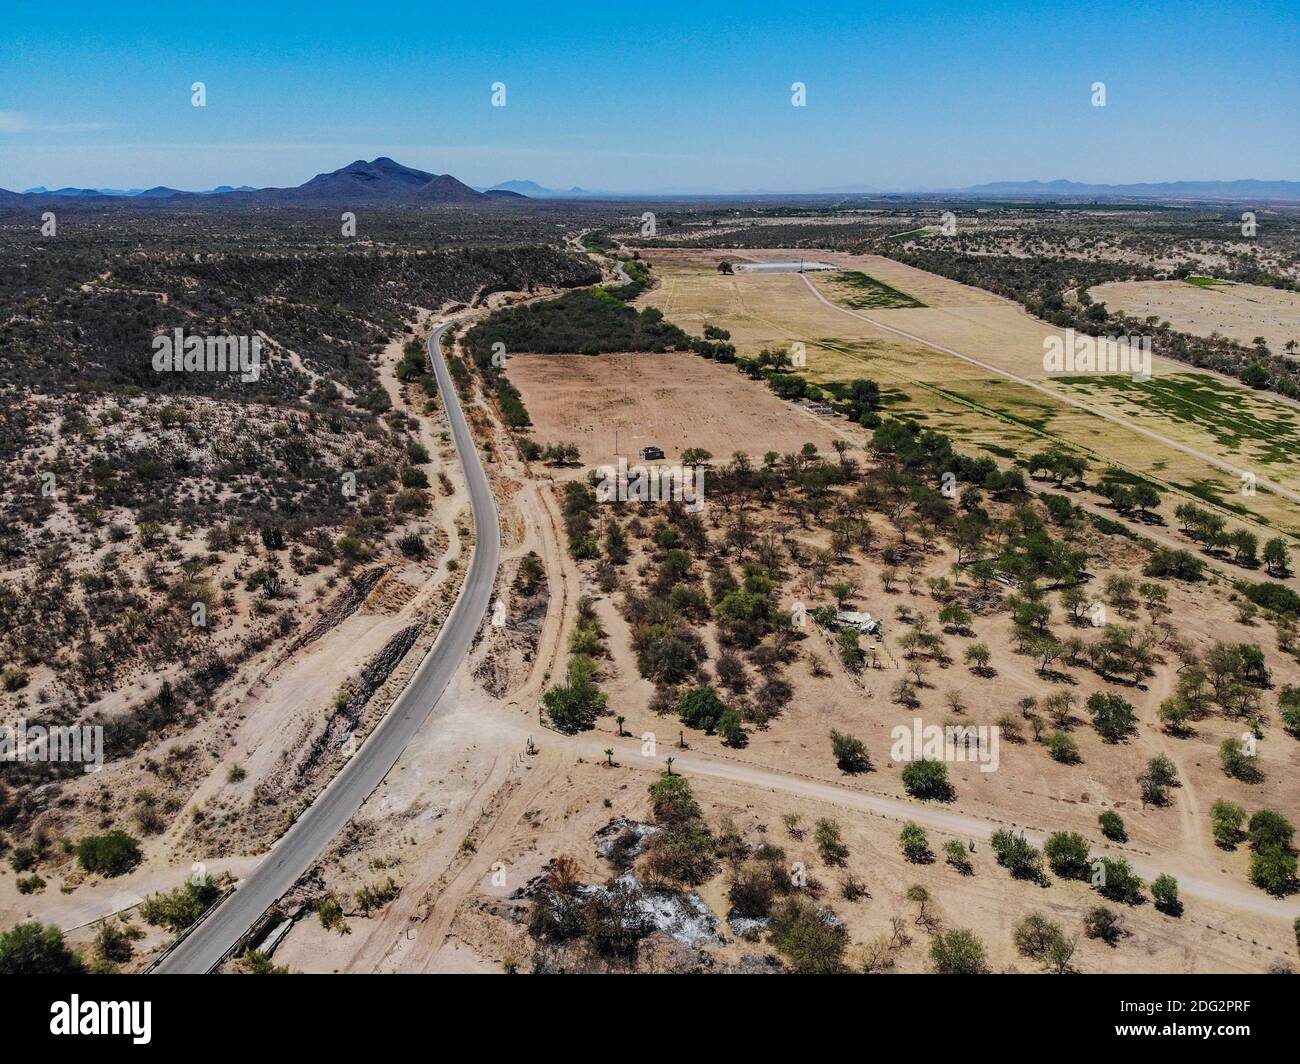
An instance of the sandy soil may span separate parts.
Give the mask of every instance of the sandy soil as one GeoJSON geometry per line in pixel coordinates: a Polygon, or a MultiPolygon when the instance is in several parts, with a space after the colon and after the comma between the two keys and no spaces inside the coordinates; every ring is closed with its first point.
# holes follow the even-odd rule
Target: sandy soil
{"type": "Polygon", "coordinates": [[[679,460],[683,448],[702,447],[721,459],[740,449],[758,458],[768,449],[784,453],[797,451],[806,441],[826,450],[834,436],[822,417],[802,411],[796,411],[765,389],[752,387],[732,366],[716,364],[690,353],[677,352],[662,354],[617,354],[596,356],[512,355],[509,376],[522,393],[535,427],[532,434],[539,443],[575,442],[587,467],[616,461],[615,433],[619,452],[635,465],[641,448],[651,444],[663,447],[668,461],[679,460]]]}

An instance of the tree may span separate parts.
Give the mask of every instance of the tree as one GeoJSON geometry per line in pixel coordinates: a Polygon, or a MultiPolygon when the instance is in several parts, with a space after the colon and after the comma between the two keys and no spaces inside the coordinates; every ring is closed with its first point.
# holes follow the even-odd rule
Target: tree
{"type": "Polygon", "coordinates": [[[711,734],[716,730],[727,708],[712,687],[707,685],[699,685],[689,690],[678,702],[677,713],[682,722],[690,727],[699,729],[711,734]]]}
{"type": "Polygon", "coordinates": [[[901,774],[902,781],[909,794],[920,799],[952,800],[954,794],[954,789],[949,781],[947,766],[942,762],[923,758],[906,763],[901,774]]]}
{"type": "Polygon", "coordinates": [[[900,844],[905,858],[912,863],[928,863],[934,859],[928,844],[928,838],[924,829],[914,823],[908,822],[900,832],[900,844]]]}
{"type": "Polygon", "coordinates": [[[1107,743],[1119,743],[1136,729],[1136,716],[1133,705],[1119,695],[1097,692],[1087,699],[1086,708],[1093,717],[1094,727],[1107,743]]]}
{"type": "Polygon", "coordinates": [[[1013,941],[1020,955],[1041,962],[1048,970],[1058,974],[1065,974],[1071,970],[1071,962],[1077,946],[1075,941],[1068,939],[1061,927],[1040,913],[1033,913],[1018,923],[1013,933],[1013,941]]]}
{"type": "Polygon", "coordinates": [[[1125,842],[1128,838],[1124,821],[1118,813],[1108,810],[1099,815],[1099,825],[1103,835],[1112,841],[1125,842]]]}
{"type": "Polygon", "coordinates": [[[1044,853],[1053,872],[1063,878],[1085,880],[1089,877],[1090,868],[1088,843],[1081,835],[1071,832],[1057,832],[1049,837],[1044,846],[1044,853]]]}
{"type": "Polygon", "coordinates": [[[120,830],[115,830],[101,836],[87,836],[78,843],[76,851],[79,863],[86,871],[112,877],[124,874],[140,863],[141,855],[138,841],[128,834],[120,830]]]}
{"type": "Polygon", "coordinates": [[[1220,759],[1223,770],[1229,777],[1250,783],[1262,782],[1263,774],[1259,768],[1255,757],[1249,753],[1241,740],[1236,738],[1227,738],[1220,746],[1220,759]]]}
{"type": "Polygon", "coordinates": [[[1084,924],[1085,933],[1088,938],[1099,939],[1114,947],[1125,932],[1120,914],[1104,906],[1098,906],[1089,910],[1085,917],[1084,924]]]}
{"type": "Polygon", "coordinates": [[[843,842],[839,823],[832,818],[820,818],[815,822],[814,833],[814,841],[822,858],[827,864],[842,865],[847,858],[849,852],[847,847],[843,842]]]}
{"type": "Polygon", "coordinates": [[[871,761],[864,744],[861,740],[847,734],[832,730],[830,734],[832,749],[837,765],[841,771],[852,774],[870,771],[872,767],[871,761]]]}
{"type": "Polygon", "coordinates": [[[1284,896],[1294,893],[1300,886],[1297,880],[1297,858],[1278,845],[1267,845],[1257,850],[1252,854],[1249,871],[1251,881],[1264,890],[1276,896],[1284,896]]]}
{"type": "Polygon", "coordinates": [[[962,928],[937,932],[931,944],[931,959],[936,972],[943,974],[958,974],[971,975],[983,973],[986,969],[986,959],[983,945],[973,932],[962,928]]]}
{"type": "Polygon", "coordinates": [[[1000,829],[992,834],[991,844],[999,864],[1008,869],[1014,878],[1037,881],[1043,880],[1042,857],[1038,850],[1023,836],[1006,829],[1000,829]]]}
{"type": "Polygon", "coordinates": [[[1081,759],[1078,746],[1072,737],[1063,731],[1058,730],[1051,733],[1048,737],[1046,743],[1050,756],[1055,760],[1064,764],[1077,764],[1081,759]]]}
{"type": "Polygon", "coordinates": [[[1177,880],[1168,874],[1161,874],[1151,883],[1151,893],[1158,910],[1172,916],[1180,916],[1183,911],[1183,906],[1179,898],[1177,880]]]}
{"type": "Polygon", "coordinates": [[[18,924],[9,931],[0,933],[0,975],[81,974],[85,969],[79,956],[66,946],[62,932],[58,927],[43,924],[37,921],[28,921],[18,924]]]}
{"type": "Polygon", "coordinates": [[[1100,880],[1096,884],[1096,888],[1102,895],[1110,900],[1132,905],[1138,904],[1142,899],[1142,883],[1127,860],[1123,859],[1100,858],[1101,872],[1100,880]]]}
{"type": "Polygon", "coordinates": [[[566,682],[547,691],[543,696],[543,703],[552,722],[559,731],[567,733],[590,729],[599,715],[606,710],[607,696],[599,690],[594,679],[596,668],[595,662],[587,655],[575,654],[570,659],[566,682]]]}
{"type": "Polygon", "coordinates": [[[801,974],[829,974],[841,971],[848,938],[847,931],[828,909],[824,912],[805,899],[797,896],[785,899],[772,915],[769,926],[770,940],[789,962],[792,970],[801,974]]]}
{"type": "Polygon", "coordinates": [[[955,868],[963,875],[970,875],[974,871],[966,848],[960,840],[953,839],[945,843],[944,850],[947,863],[955,868]]]}
{"type": "Polygon", "coordinates": [[[1289,549],[1285,540],[1280,537],[1275,537],[1270,539],[1265,543],[1263,551],[1263,560],[1270,575],[1277,577],[1285,577],[1289,571],[1289,549]]]}
{"type": "Polygon", "coordinates": [[[1242,807],[1226,800],[1218,799],[1211,806],[1214,838],[1217,845],[1225,849],[1233,849],[1244,836],[1242,827],[1246,819],[1246,812],[1242,807]]]}
{"type": "Polygon", "coordinates": [[[972,671],[978,675],[984,676],[988,674],[991,654],[987,646],[981,643],[976,643],[967,648],[964,653],[964,661],[972,667],[972,671]]]}
{"type": "Polygon", "coordinates": [[[1268,846],[1276,846],[1289,850],[1295,831],[1294,826],[1282,815],[1270,809],[1261,809],[1250,818],[1247,832],[1251,847],[1256,850],[1268,846]]]}
{"type": "Polygon", "coordinates": [[[1161,701],[1158,711],[1158,715],[1166,730],[1171,734],[1177,736],[1184,736],[1190,733],[1188,722],[1195,716],[1195,710],[1186,697],[1181,694],[1176,694],[1161,701]]]}
{"type": "Polygon", "coordinates": [[[734,748],[742,748],[748,744],[747,734],[743,728],[741,714],[733,708],[728,708],[722,714],[718,721],[717,728],[718,735],[722,738],[724,745],[734,748]]]}

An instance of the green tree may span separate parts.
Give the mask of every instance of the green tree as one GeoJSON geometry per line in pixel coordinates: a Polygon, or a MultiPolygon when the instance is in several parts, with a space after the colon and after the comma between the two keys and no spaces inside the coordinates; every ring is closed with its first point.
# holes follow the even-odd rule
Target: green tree
{"type": "Polygon", "coordinates": [[[1056,832],[1049,837],[1044,846],[1044,853],[1053,872],[1062,878],[1082,880],[1088,879],[1090,871],[1090,850],[1087,842],[1081,835],[1071,832],[1056,832]]]}
{"type": "Polygon", "coordinates": [[[1224,849],[1233,849],[1244,836],[1242,827],[1246,820],[1246,812],[1242,807],[1226,800],[1220,799],[1212,803],[1211,810],[1214,839],[1217,845],[1224,849]]]}
{"type": "Polygon", "coordinates": [[[947,766],[942,762],[923,758],[905,763],[901,775],[902,781],[910,795],[923,799],[951,800],[954,794],[954,790],[949,780],[947,766]]]}
{"type": "Polygon", "coordinates": [[[0,933],[0,975],[80,974],[85,970],[80,957],[67,947],[60,928],[35,921],[28,921],[18,924],[7,932],[0,933]]]}
{"type": "Polygon", "coordinates": [[[1127,841],[1128,837],[1123,819],[1118,813],[1108,810],[1099,815],[1099,825],[1103,835],[1112,841],[1123,842],[1127,841]]]}
{"type": "Polygon", "coordinates": [[[1102,874],[1097,885],[1098,892],[1110,900],[1132,905],[1138,904],[1141,900],[1143,884],[1127,860],[1121,859],[1099,858],[1102,874]]]}
{"type": "Polygon", "coordinates": [[[872,767],[871,761],[863,741],[852,736],[832,729],[830,736],[833,754],[841,771],[852,774],[870,771],[872,767]]]}
{"type": "Polygon", "coordinates": [[[78,861],[86,871],[112,877],[126,873],[139,864],[142,857],[138,841],[128,834],[120,830],[113,830],[104,835],[84,837],[76,847],[78,861]]]}
{"type": "Polygon", "coordinates": [[[1136,730],[1136,716],[1133,705],[1119,695],[1097,692],[1090,696],[1086,704],[1086,708],[1092,716],[1095,728],[1107,743],[1117,743],[1136,730]]]}
{"type": "Polygon", "coordinates": [[[1179,898],[1177,880],[1168,874],[1161,874],[1151,883],[1151,893],[1158,910],[1172,916],[1180,916],[1183,911],[1183,906],[1179,898]]]}
{"type": "Polygon", "coordinates": [[[928,863],[934,859],[928,843],[927,833],[919,825],[909,822],[903,828],[900,833],[900,844],[905,858],[911,863],[928,863]]]}
{"type": "Polygon", "coordinates": [[[710,685],[700,685],[691,689],[682,696],[677,705],[677,713],[682,722],[690,727],[702,730],[711,734],[717,729],[719,723],[728,708],[710,685]]]}
{"type": "Polygon", "coordinates": [[[962,928],[938,932],[932,940],[930,954],[935,971],[942,974],[958,974],[971,975],[983,973],[986,969],[986,959],[983,945],[973,932],[962,928]]]}

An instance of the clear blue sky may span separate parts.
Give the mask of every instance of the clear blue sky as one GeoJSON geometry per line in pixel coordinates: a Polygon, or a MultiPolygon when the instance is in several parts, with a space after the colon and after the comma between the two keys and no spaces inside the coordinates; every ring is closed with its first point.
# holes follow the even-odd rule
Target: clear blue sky
{"type": "Polygon", "coordinates": [[[1000,179],[1057,178],[1109,182],[1239,178],[1300,179],[1300,2],[1217,3],[801,3],[686,3],[295,3],[39,4],[7,0],[0,25],[0,187],[290,185],[358,158],[381,155],[483,186],[510,178],[615,190],[697,190],[950,187],[1000,179]],[[190,106],[193,81],[207,83],[207,107],[190,106]],[[807,83],[807,107],[791,107],[790,85],[807,83]],[[507,107],[490,107],[490,85],[507,85],[507,107]],[[1089,105],[1094,81],[1106,82],[1107,107],[1089,105]]]}

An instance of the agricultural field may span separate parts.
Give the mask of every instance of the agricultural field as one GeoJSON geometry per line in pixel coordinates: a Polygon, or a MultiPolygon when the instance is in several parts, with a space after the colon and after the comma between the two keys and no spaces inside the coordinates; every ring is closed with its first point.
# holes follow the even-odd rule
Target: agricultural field
{"type": "MultiPolygon", "coordinates": [[[[1300,534],[1294,499],[1281,492],[1300,493],[1300,467],[1290,460],[1286,443],[1293,435],[1300,409],[1284,400],[1155,356],[1150,381],[1139,383],[1126,376],[1051,376],[1043,369],[1044,339],[1065,335],[997,296],[879,257],[826,253],[827,261],[854,268],[926,305],[918,308],[857,310],[847,305],[838,274],[718,274],[719,253],[651,249],[645,255],[663,274],[663,285],[645,298],[689,332],[711,323],[729,330],[740,354],[804,343],[807,379],[817,384],[867,377],[890,389],[891,409],[997,454],[1058,445],[1086,457],[1098,470],[1113,465],[1167,486],[1173,494],[1210,502],[1257,528],[1300,534]],[[1244,473],[1254,474],[1255,495],[1243,495],[1244,473]]],[[[777,260],[782,252],[749,249],[744,260],[777,260]]]]}
{"type": "Polygon", "coordinates": [[[1199,336],[1224,335],[1250,346],[1262,335],[1269,350],[1294,356],[1300,345],[1300,294],[1257,285],[1229,283],[1203,278],[1189,278],[1184,281],[1155,281],[1111,282],[1091,288],[1091,296],[1111,309],[1141,320],[1151,315],[1169,321],[1174,328],[1199,336]]]}

